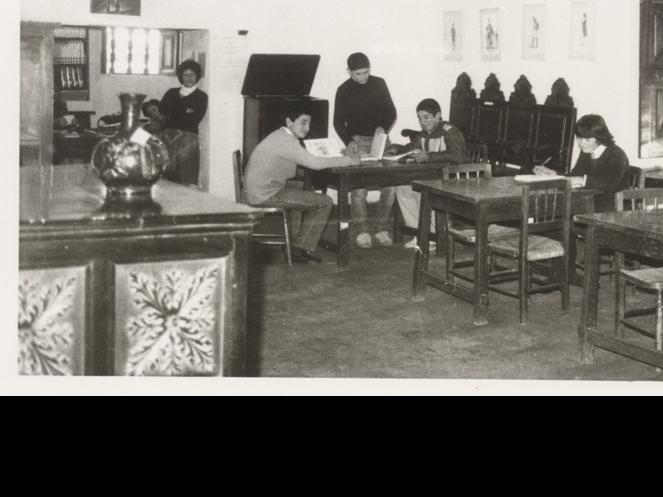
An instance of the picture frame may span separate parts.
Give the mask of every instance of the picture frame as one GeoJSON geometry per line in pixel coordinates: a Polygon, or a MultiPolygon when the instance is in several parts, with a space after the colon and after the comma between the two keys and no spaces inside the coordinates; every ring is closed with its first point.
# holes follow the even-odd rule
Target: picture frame
{"type": "Polygon", "coordinates": [[[523,5],[523,28],[522,32],[523,50],[523,60],[528,61],[544,61],[546,54],[546,5],[523,5]]]}
{"type": "Polygon", "coordinates": [[[464,32],[462,12],[458,11],[450,11],[444,13],[443,19],[444,33],[444,60],[449,61],[463,61],[463,40],[464,32]]]}
{"type": "Polygon", "coordinates": [[[141,0],[91,0],[91,13],[96,14],[114,15],[137,16],[141,16],[141,0]]]}
{"type": "Polygon", "coordinates": [[[495,61],[501,61],[502,55],[503,35],[501,27],[501,13],[500,9],[486,9],[480,11],[480,27],[481,43],[482,61],[486,62],[495,61]]]}
{"type": "Polygon", "coordinates": [[[596,18],[596,4],[592,1],[583,1],[581,2],[573,2],[571,16],[571,33],[570,56],[572,59],[583,60],[595,60],[596,32],[597,25],[596,18]]]}

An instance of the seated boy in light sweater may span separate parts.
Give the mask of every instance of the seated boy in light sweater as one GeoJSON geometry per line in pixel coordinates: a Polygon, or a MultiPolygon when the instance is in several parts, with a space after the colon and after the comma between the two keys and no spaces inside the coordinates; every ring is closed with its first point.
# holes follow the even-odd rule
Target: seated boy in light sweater
{"type": "Polygon", "coordinates": [[[245,193],[249,203],[257,207],[278,207],[304,211],[300,230],[293,239],[293,258],[298,262],[318,261],[312,254],[316,249],[329,219],[334,203],[330,197],[315,192],[305,191],[296,186],[287,183],[296,176],[298,165],[314,170],[361,165],[359,155],[334,158],[324,158],[313,156],[300,143],[310,132],[312,117],[310,110],[304,105],[299,104],[290,108],[285,119],[285,126],[274,132],[258,145],[251,156],[247,168],[245,183],[245,193]]]}

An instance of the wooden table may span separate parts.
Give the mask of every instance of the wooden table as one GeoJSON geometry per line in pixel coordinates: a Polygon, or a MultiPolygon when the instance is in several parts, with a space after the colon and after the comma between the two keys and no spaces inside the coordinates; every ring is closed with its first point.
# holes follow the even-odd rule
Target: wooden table
{"type": "Polygon", "coordinates": [[[663,353],[641,347],[616,336],[614,329],[608,334],[598,329],[599,282],[600,250],[605,249],[663,261],[663,213],[658,214],[633,212],[620,213],[598,214],[587,216],[578,216],[577,220],[588,227],[585,249],[585,274],[582,317],[579,329],[580,343],[580,359],[583,364],[593,364],[595,347],[610,351],[644,363],[663,368],[663,353]]]}
{"type": "Polygon", "coordinates": [[[96,146],[104,137],[99,135],[85,133],[69,136],[56,132],[54,135],[54,153],[53,162],[55,165],[68,164],[88,164],[91,162],[92,154],[96,146]]]}
{"type": "MultiPolygon", "coordinates": [[[[431,286],[474,305],[474,325],[479,326],[488,325],[489,299],[488,230],[490,224],[519,221],[522,216],[522,197],[523,185],[516,183],[513,177],[446,182],[439,180],[414,183],[414,190],[422,193],[422,197],[419,232],[419,245],[421,249],[415,261],[413,301],[424,301],[426,287],[431,286]],[[475,245],[474,289],[469,289],[455,281],[449,281],[429,273],[429,247],[431,219],[433,210],[441,211],[472,222],[477,230],[477,241],[475,245]]],[[[574,191],[572,205],[573,213],[593,213],[593,199],[597,192],[589,190],[574,191]]]]}
{"type": "Polygon", "coordinates": [[[111,205],[105,202],[105,187],[88,168],[80,166],[60,166],[44,168],[22,168],[20,198],[19,373],[25,375],[120,376],[246,376],[248,359],[246,323],[248,251],[253,227],[262,216],[261,211],[232,203],[185,187],[162,181],[153,190],[154,202],[131,206],[111,205]]]}
{"type": "Polygon", "coordinates": [[[350,258],[352,245],[350,237],[351,217],[351,206],[348,198],[351,191],[357,189],[377,190],[382,188],[408,185],[417,180],[428,180],[442,178],[444,169],[449,163],[435,163],[421,164],[384,161],[378,162],[365,163],[360,166],[330,169],[322,171],[306,170],[306,188],[310,190],[314,184],[319,187],[323,186],[336,190],[338,194],[338,233],[337,244],[321,241],[321,246],[326,249],[338,254],[337,264],[339,270],[347,270],[350,265],[350,258]]]}

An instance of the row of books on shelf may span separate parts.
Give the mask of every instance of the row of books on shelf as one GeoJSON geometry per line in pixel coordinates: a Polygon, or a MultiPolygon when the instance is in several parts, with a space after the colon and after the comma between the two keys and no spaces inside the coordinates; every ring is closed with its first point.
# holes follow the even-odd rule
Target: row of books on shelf
{"type": "Polygon", "coordinates": [[[76,39],[87,38],[87,32],[86,28],[72,27],[62,27],[54,30],[54,37],[57,39],[76,39]]]}
{"type": "Polygon", "coordinates": [[[75,41],[71,42],[57,44],[54,48],[54,59],[82,59],[86,58],[86,54],[84,42],[80,41],[75,41]]]}
{"type": "Polygon", "coordinates": [[[87,85],[84,68],[83,66],[62,66],[56,70],[56,76],[58,80],[56,83],[62,89],[83,89],[87,87],[87,85]]]}
{"type": "Polygon", "coordinates": [[[56,58],[54,61],[54,65],[87,65],[87,59],[83,58],[82,59],[72,58],[56,58]]]}

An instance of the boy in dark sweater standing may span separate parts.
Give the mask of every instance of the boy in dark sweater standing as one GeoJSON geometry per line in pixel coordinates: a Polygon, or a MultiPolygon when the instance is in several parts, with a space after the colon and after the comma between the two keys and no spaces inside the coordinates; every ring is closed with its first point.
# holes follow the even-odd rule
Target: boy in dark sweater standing
{"type": "MultiPolygon", "coordinates": [[[[351,78],[338,88],[335,104],[334,126],[338,135],[346,145],[349,154],[369,155],[375,134],[379,132],[388,133],[395,123],[397,115],[395,107],[386,83],[383,79],[371,76],[371,65],[367,56],[361,53],[355,53],[348,58],[348,72],[351,78]]],[[[354,190],[352,194],[352,214],[359,231],[356,243],[362,248],[372,248],[372,240],[368,225],[367,190],[354,190]]],[[[381,199],[379,203],[378,221],[382,228],[375,238],[383,246],[393,245],[392,238],[386,229],[386,225],[391,214],[395,200],[395,188],[386,188],[381,191],[381,199]]]]}

